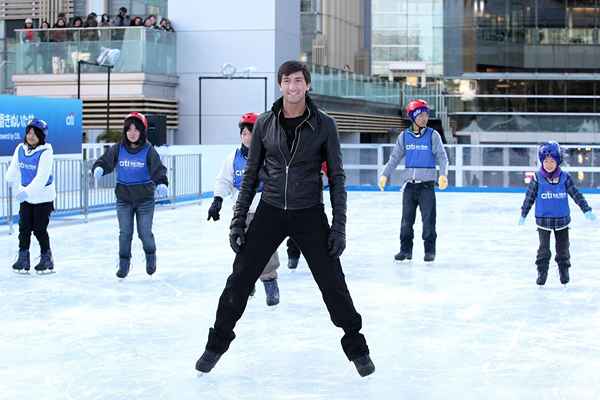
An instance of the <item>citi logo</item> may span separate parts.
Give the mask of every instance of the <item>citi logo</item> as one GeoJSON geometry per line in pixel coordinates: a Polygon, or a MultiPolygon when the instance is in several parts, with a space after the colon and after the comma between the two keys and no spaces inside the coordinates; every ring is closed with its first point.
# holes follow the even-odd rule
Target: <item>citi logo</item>
{"type": "Polygon", "coordinates": [[[66,126],[75,126],[75,115],[74,113],[70,113],[66,116],[65,121],[66,126]]]}
{"type": "Polygon", "coordinates": [[[243,176],[245,172],[245,170],[236,170],[234,171],[235,175],[235,176],[242,177],[243,177],[243,176]]]}
{"type": "Polygon", "coordinates": [[[120,160],[119,162],[119,166],[129,168],[143,168],[145,167],[145,163],[143,162],[136,161],[120,160]]]}
{"type": "Polygon", "coordinates": [[[560,199],[564,199],[567,197],[567,193],[565,192],[556,193],[550,192],[545,192],[541,194],[541,198],[545,200],[560,199]]]}
{"type": "Polygon", "coordinates": [[[427,145],[413,144],[409,144],[405,145],[405,147],[406,150],[411,150],[424,151],[429,150],[429,147],[427,145]]]}
{"type": "Polygon", "coordinates": [[[17,164],[20,169],[23,169],[35,171],[37,168],[38,167],[34,164],[29,164],[22,162],[18,162],[17,164]]]}

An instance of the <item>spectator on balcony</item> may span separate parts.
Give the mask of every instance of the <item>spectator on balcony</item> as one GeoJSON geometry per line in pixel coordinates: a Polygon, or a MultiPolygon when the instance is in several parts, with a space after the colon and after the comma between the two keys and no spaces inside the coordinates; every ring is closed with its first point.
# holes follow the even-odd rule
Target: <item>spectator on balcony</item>
{"type": "Polygon", "coordinates": [[[33,69],[34,74],[36,69],[35,63],[36,57],[36,53],[34,49],[33,50],[35,36],[33,30],[33,22],[32,18],[26,18],[23,28],[24,30],[22,37],[22,41],[24,60],[23,65],[25,73],[29,73],[33,69]]]}
{"type": "Polygon", "coordinates": [[[134,16],[131,21],[131,25],[129,26],[134,26],[136,27],[143,26],[143,20],[142,18],[138,16],[134,16]]]}
{"type": "MultiPolygon", "coordinates": [[[[100,27],[104,28],[108,28],[112,26],[109,15],[105,13],[106,14],[102,14],[100,23],[100,27]]],[[[110,39],[110,35],[111,31],[108,29],[103,29],[101,30],[100,31],[100,40],[103,41],[109,41],[110,39]]]]}
{"type": "Polygon", "coordinates": [[[41,23],[40,28],[46,30],[41,32],[39,36],[41,42],[41,49],[40,53],[42,60],[42,65],[43,73],[51,73],[51,65],[50,40],[50,32],[48,31],[51,27],[48,21],[44,19],[41,23]]]}
{"type": "MultiPolygon", "coordinates": [[[[58,30],[60,31],[55,31],[51,33],[50,38],[53,42],[63,42],[67,40],[67,32],[63,30],[58,30]]],[[[67,27],[67,20],[63,17],[58,17],[52,28],[57,29],[63,29],[67,27]]]]}
{"type": "Polygon", "coordinates": [[[108,14],[104,13],[103,15],[102,13],[100,24],[101,27],[108,27],[112,26],[110,19],[110,17],[108,14]]]}
{"type": "Polygon", "coordinates": [[[83,20],[81,17],[77,16],[75,16],[72,22],[71,27],[74,28],[82,28],[83,26],[83,20]]]}
{"type": "MultiPolygon", "coordinates": [[[[94,13],[90,13],[87,17],[85,22],[84,24],[84,28],[97,28],[98,26],[98,22],[96,18],[98,16],[94,13]]],[[[95,29],[86,29],[83,33],[83,35],[86,39],[87,40],[98,40],[98,31],[95,29]]]]}
{"type": "Polygon", "coordinates": [[[172,27],[170,20],[166,18],[162,18],[159,25],[162,30],[169,32],[174,32],[174,30],[172,27]]]}
{"type": "Polygon", "coordinates": [[[151,15],[144,20],[143,26],[147,28],[156,28],[156,17],[155,17],[151,15]]]}
{"type": "Polygon", "coordinates": [[[66,49],[63,45],[58,43],[67,41],[67,31],[64,29],[67,28],[66,18],[63,14],[59,14],[59,16],[54,24],[53,28],[58,30],[50,31],[50,41],[57,43],[51,46],[52,60],[52,69],[53,73],[63,73],[65,67],[66,49]]]}
{"type": "Polygon", "coordinates": [[[117,15],[113,21],[112,25],[115,26],[122,27],[126,26],[130,26],[131,22],[131,20],[128,14],[128,11],[126,7],[121,7],[119,10],[119,14],[117,15]]]}
{"type": "Polygon", "coordinates": [[[32,18],[27,18],[25,21],[23,28],[25,30],[24,35],[24,41],[27,42],[32,42],[34,34],[33,29],[33,22],[32,18]]]}
{"type": "MultiPolygon", "coordinates": [[[[115,17],[112,23],[112,26],[117,27],[125,27],[130,26],[131,22],[130,16],[128,15],[128,11],[126,7],[121,7],[119,10],[119,14],[115,17]]],[[[112,32],[112,39],[119,41],[123,40],[124,36],[124,29],[113,29],[112,32]]]]}
{"type": "Polygon", "coordinates": [[[79,41],[81,37],[81,33],[80,29],[83,28],[83,20],[80,16],[75,16],[70,27],[74,29],[69,30],[68,35],[69,41],[77,42],[79,41]]]}
{"type": "Polygon", "coordinates": [[[92,11],[86,18],[84,25],[84,29],[81,34],[82,39],[86,42],[84,46],[90,54],[93,60],[97,56],[99,52],[98,45],[97,41],[99,40],[99,32],[96,28],[98,27],[97,14],[92,11]]]}

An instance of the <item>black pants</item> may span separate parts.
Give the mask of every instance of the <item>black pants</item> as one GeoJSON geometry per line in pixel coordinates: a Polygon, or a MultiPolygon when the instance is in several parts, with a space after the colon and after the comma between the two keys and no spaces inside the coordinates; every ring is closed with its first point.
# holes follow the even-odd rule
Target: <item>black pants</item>
{"type": "Polygon", "coordinates": [[[423,225],[422,237],[424,241],[424,247],[425,253],[431,253],[435,254],[436,248],[436,240],[437,236],[435,228],[436,220],[436,199],[434,189],[434,181],[429,182],[417,183],[407,183],[403,193],[403,199],[402,218],[400,235],[401,249],[402,252],[412,253],[413,245],[414,231],[413,227],[415,222],[417,206],[419,207],[423,225]]]}
{"type": "Polygon", "coordinates": [[[31,241],[31,233],[33,232],[39,243],[42,252],[46,252],[50,249],[49,236],[47,230],[49,223],[49,218],[51,213],[54,209],[53,202],[49,202],[37,204],[31,204],[27,202],[20,203],[19,218],[19,250],[29,250],[31,241]]]}
{"type": "Polygon", "coordinates": [[[269,205],[261,201],[246,234],[246,242],[240,253],[236,255],[232,274],[228,277],[225,288],[220,298],[214,326],[210,331],[206,349],[222,354],[228,349],[231,342],[235,337],[233,330],[237,321],[241,318],[246,306],[250,292],[270,257],[287,236],[291,237],[300,248],[319,288],[334,325],[343,329],[345,333],[341,340],[342,347],[348,359],[352,360],[369,352],[364,336],[358,332],[362,327],[362,320],[360,315],[355,309],[347,287],[339,258],[333,258],[328,255],[328,236],[330,228],[322,205],[302,210],[283,210],[269,205]]]}
{"type": "Polygon", "coordinates": [[[288,238],[287,243],[287,252],[288,258],[300,259],[301,252],[299,248],[295,242],[290,238],[288,238]]]}
{"type": "MultiPolygon", "coordinates": [[[[570,266],[569,237],[568,228],[554,231],[555,237],[555,247],[556,251],[555,260],[559,268],[569,268],[570,266]]],[[[539,246],[536,261],[537,269],[541,271],[547,271],[549,267],[549,263],[551,258],[550,243],[550,238],[552,231],[542,229],[538,228],[539,240],[539,246]]]]}

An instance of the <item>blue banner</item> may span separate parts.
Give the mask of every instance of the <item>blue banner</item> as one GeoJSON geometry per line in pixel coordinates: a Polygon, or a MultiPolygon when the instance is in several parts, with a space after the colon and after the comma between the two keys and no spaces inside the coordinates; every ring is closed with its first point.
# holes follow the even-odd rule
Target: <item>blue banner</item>
{"type": "Polygon", "coordinates": [[[11,156],[18,144],[23,142],[28,121],[34,118],[44,119],[48,124],[48,134],[46,141],[52,145],[55,154],[80,154],[82,142],[82,101],[74,99],[60,99],[37,97],[13,96],[0,96],[0,156],[11,156]]]}

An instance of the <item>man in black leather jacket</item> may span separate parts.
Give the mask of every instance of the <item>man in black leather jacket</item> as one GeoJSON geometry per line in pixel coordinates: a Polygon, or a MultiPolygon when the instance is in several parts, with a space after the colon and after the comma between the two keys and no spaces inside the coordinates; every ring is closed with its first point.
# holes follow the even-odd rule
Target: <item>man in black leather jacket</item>
{"type": "Polygon", "coordinates": [[[355,309],[347,287],[339,258],[345,248],[346,202],[345,178],[337,129],[334,120],[316,107],[307,94],[310,86],[310,74],[304,63],[289,61],[281,65],[278,72],[278,82],[283,96],[273,104],[272,110],[261,115],[255,125],[244,177],[230,228],[230,245],[237,254],[233,266],[233,271],[220,298],[214,327],[210,329],[205,351],[196,364],[196,370],[209,373],[235,337],[233,328],[244,312],[251,290],[268,259],[287,236],[291,237],[300,248],[319,287],[333,323],[345,331],[341,341],[345,354],[355,365],[361,377],[368,375],[375,371],[364,336],[360,332],[363,320],[355,309]],[[327,161],[333,219],[331,229],[328,223],[322,200],[321,163],[327,161]],[[254,218],[246,231],[246,216],[260,181],[264,184],[261,199],[254,218]]]}

